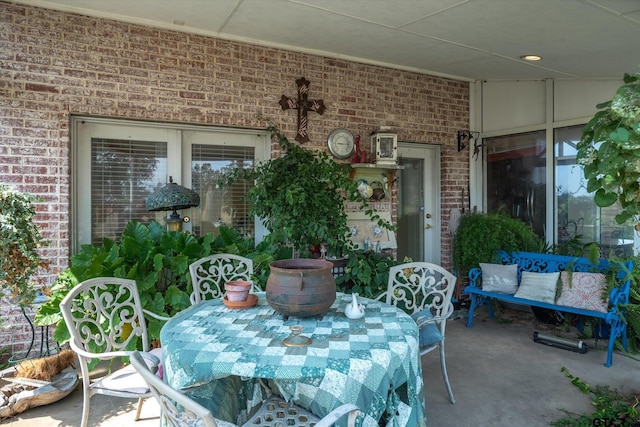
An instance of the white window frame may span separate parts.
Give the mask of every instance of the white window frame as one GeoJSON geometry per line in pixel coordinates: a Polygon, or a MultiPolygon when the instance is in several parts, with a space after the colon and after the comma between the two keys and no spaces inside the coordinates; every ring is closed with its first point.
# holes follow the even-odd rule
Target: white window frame
{"type": "MultiPolygon", "coordinates": [[[[81,245],[91,242],[91,182],[87,177],[91,175],[91,138],[95,137],[142,141],[167,141],[167,172],[166,183],[171,175],[177,183],[189,188],[191,181],[191,144],[218,144],[206,140],[212,135],[217,139],[236,145],[249,145],[255,147],[255,162],[261,162],[270,159],[270,138],[265,130],[230,128],[211,126],[186,125],[167,123],[112,119],[81,116],[72,116],[71,121],[72,148],[71,152],[70,225],[71,254],[79,252],[81,245]],[[188,142],[185,135],[191,136],[188,142]]],[[[260,242],[266,233],[262,222],[255,218],[255,235],[256,243],[260,242]]],[[[190,232],[190,225],[186,223],[184,229],[190,232]]],[[[182,210],[183,215],[189,215],[188,210],[182,210]]]]}

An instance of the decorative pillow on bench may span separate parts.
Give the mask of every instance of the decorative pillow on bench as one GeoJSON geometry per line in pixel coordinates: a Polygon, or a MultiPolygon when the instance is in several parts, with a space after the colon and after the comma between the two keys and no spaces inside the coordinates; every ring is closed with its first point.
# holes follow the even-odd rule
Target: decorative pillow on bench
{"type": "Polygon", "coordinates": [[[560,272],[548,273],[538,273],[523,271],[520,285],[514,296],[516,297],[553,304],[555,303],[557,284],[560,274],[560,272]]]}
{"type": "Polygon", "coordinates": [[[482,291],[501,293],[504,294],[514,294],[518,288],[517,273],[517,264],[505,265],[499,264],[479,263],[482,271],[482,291]]]}
{"type": "Polygon", "coordinates": [[[605,301],[601,298],[607,287],[605,275],[601,273],[574,272],[570,275],[566,272],[562,272],[561,276],[562,286],[562,293],[556,304],[565,306],[590,310],[606,313],[608,310],[608,296],[605,301]],[[571,275],[571,281],[568,279],[571,275]]]}

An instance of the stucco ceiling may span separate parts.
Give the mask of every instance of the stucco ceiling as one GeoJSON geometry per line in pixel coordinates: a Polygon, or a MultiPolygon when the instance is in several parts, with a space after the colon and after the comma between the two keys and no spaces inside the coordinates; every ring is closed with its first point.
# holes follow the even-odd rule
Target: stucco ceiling
{"type": "Polygon", "coordinates": [[[15,2],[235,40],[451,77],[467,80],[621,78],[625,72],[640,73],[640,0],[15,0],[15,2]],[[526,54],[542,55],[542,61],[528,63],[519,58],[526,54]]]}

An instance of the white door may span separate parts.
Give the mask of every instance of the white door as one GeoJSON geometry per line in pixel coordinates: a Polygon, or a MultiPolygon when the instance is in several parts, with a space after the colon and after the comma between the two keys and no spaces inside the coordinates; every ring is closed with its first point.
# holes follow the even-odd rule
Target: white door
{"type": "Polygon", "coordinates": [[[398,173],[398,229],[397,233],[398,255],[398,260],[402,261],[406,256],[415,261],[423,261],[440,264],[441,258],[440,244],[441,240],[440,197],[440,146],[398,142],[399,149],[400,163],[403,167],[398,173]]]}

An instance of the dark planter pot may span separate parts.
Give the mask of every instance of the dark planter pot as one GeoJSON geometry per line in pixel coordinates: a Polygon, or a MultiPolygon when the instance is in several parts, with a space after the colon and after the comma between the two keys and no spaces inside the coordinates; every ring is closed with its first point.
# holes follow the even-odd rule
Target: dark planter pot
{"type": "Polygon", "coordinates": [[[266,286],[266,298],[269,305],[286,318],[290,316],[299,317],[305,317],[322,316],[331,306],[334,302],[336,297],[336,283],[332,273],[333,263],[319,259],[290,259],[275,261],[270,264],[270,273],[266,286]]]}

